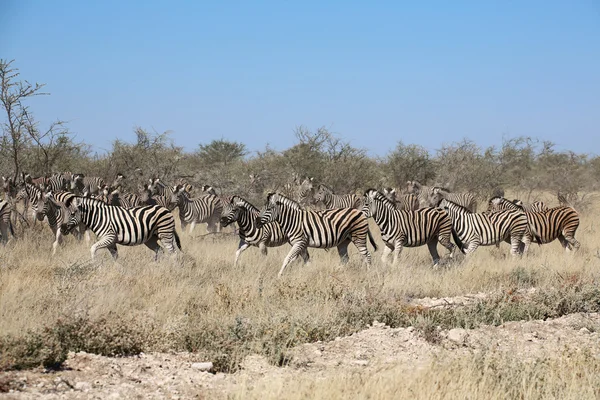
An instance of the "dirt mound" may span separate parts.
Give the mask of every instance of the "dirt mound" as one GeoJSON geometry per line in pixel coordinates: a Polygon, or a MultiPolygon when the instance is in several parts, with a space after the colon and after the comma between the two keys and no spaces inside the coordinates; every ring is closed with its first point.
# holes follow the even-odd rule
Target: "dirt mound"
{"type": "Polygon", "coordinates": [[[109,399],[126,398],[212,398],[250,392],[275,378],[296,379],[300,376],[309,376],[315,380],[326,379],[341,371],[367,373],[389,366],[400,367],[412,370],[426,367],[440,351],[450,351],[458,353],[482,349],[491,349],[519,354],[525,358],[556,354],[565,347],[588,349],[597,356],[600,324],[600,314],[574,314],[548,321],[509,322],[497,327],[485,326],[471,330],[455,329],[438,332],[438,343],[430,343],[414,328],[390,328],[376,322],[368,329],[347,337],[337,338],[330,342],[319,342],[301,345],[290,350],[287,355],[290,361],[286,367],[273,366],[260,356],[250,356],[245,359],[240,372],[233,374],[215,374],[203,371],[197,355],[188,353],[167,354],[163,353],[144,354],[126,358],[111,358],[85,353],[71,353],[63,370],[55,372],[33,371],[8,372],[0,375],[0,389],[5,397],[11,399],[72,399],[95,398],[109,399]]]}

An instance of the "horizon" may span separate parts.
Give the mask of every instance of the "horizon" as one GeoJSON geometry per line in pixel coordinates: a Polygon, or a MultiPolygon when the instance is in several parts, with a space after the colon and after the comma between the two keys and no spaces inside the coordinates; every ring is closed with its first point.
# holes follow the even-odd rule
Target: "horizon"
{"type": "Polygon", "coordinates": [[[43,90],[51,94],[28,102],[42,128],[57,119],[68,121],[70,131],[100,154],[110,150],[113,140],[135,141],[134,127],[160,133],[171,130],[174,143],[188,152],[219,138],[244,143],[251,153],[269,146],[280,152],[296,143],[294,129],[303,125],[313,132],[321,126],[373,156],[385,156],[399,143],[420,145],[432,154],[443,145],[472,139],[481,149],[501,145],[503,138],[529,137],[556,143],[556,150],[595,155],[600,153],[600,28],[600,6],[593,1],[561,2],[531,2],[520,4],[460,2],[419,5],[384,2],[368,6],[338,2],[291,4],[270,3],[229,5],[182,2],[175,5],[152,0],[142,6],[111,1],[101,3],[9,1],[0,17],[0,45],[3,59],[14,60],[23,80],[47,84],[43,90]]]}

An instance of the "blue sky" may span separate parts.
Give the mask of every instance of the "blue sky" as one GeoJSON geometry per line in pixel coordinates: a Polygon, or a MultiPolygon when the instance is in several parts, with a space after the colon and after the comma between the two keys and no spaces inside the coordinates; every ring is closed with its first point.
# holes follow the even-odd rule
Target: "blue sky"
{"type": "Polygon", "coordinates": [[[262,149],[267,143],[281,151],[294,143],[293,128],[303,124],[313,130],[323,125],[358,147],[367,148],[371,154],[385,155],[400,140],[425,146],[432,151],[447,143],[469,137],[482,146],[499,145],[503,137],[530,136],[553,141],[563,150],[600,154],[600,3],[596,1],[452,1],[406,2],[304,1],[300,2],[112,1],[33,1],[4,0],[0,17],[0,58],[14,59],[24,79],[45,83],[50,96],[38,98],[29,103],[42,125],[58,118],[70,121],[69,128],[98,151],[109,149],[114,139],[132,140],[135,125],[161,132],[170,129],[175,142],[189,150],[218,137],[243,142],[252,150],[262,149]]]}

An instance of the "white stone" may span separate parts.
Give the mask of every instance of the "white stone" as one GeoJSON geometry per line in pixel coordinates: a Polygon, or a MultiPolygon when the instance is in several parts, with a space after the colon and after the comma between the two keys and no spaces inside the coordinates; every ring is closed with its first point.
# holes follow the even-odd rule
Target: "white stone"
{"type": "Polygon", "coordinates": [[[582,328],[581,328],[579,332],[585,334],[589,334],[590,332],[590,330],[588,328],[584,327],[582,328]]]}
{"type": "Polygon", "coordinates": [[[451,341],[461,345],[464,344],[468,335],[467,331],[464,329],[459,328],[455,328],[450,330],[449,330],[447,334],[447,339],[451,341]]]}
{"type": "Polygon", "coordinates": [[[202,371],[208,371],[212,370],[213,366],[213,363],[211,362],[197,362],[199,363],[194,363],[190,366],[194,369],[196,369],[202,371]]]}
{"type": "Polygon", "coordinates": [[[85,382],[83,381],[81,382],[76,382],[74,386],[75,390],[85,391],[91,389],[91,385],[89,382],[85,382]]]}

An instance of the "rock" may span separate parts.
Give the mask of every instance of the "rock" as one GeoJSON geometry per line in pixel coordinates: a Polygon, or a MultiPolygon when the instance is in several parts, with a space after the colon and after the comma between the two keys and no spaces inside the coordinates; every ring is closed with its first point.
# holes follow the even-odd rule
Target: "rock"
{"type": "Polygon", "coordinates": [[[360,366],[368,366],[369,362],[366,360],[356,360],[352,363],[355,365],[360,366]]]}
{"type": "Polygon", "coordinates": [[[74,388],[75,390],[84,391],[91,389],[91,384],[88,382],[82,381],[80,382],[76,382],[74,386],[74,388]]]}
{"type": "Polygon", "coordinates": [[[591,332],[588,328],[584,327],[580,329],[579,332],[583,334],[590,334],[591,332]]]}
{"type": "Polygon", "coordinates": [[[447,334],[447,339],[457,344],[461,345],[465,344],[466,339],[468,335],[467,331],[464,329],[459,328],[456,328],[449,330],[447,334]]]}
{"type": "Polygon", "coordinates": [[[190,366],[194,369],[201,371],[207,371],[205,372],[212,370],[213,366],[213,363],[211,362],[197,362],[199,363],[194,363],[190,366]]]}

